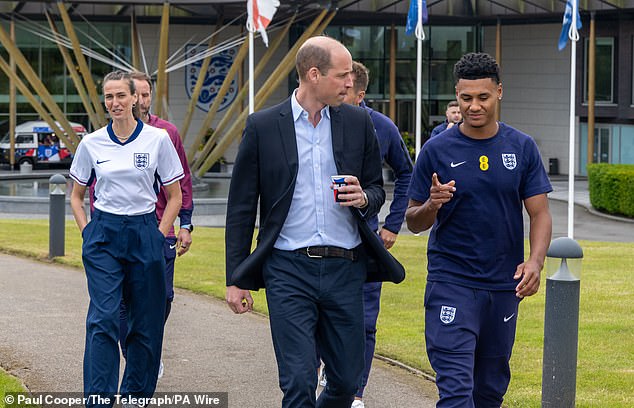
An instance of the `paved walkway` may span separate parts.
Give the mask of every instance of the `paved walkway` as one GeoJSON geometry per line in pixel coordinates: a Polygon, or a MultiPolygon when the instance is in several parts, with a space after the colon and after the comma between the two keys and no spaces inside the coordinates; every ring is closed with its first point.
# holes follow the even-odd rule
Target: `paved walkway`
{"type": "MultiPolygon", "coordinates": [[[[88,303],[85,276],[80,270],[0,254],[0,280],[2,287],[0,304],[0,365],[10,373],[21,378],[31,391],[50,392],[56,391],[79,392],[82,388],[82,364],[85,329],[85,315],[88,303]]],[[[222,301],[178,289],[166,331],[164,349],[165,375],[159,382],[157,391],[182,392],[229,392],[229,407],[275,408],[280,406],[281,396],[277,381],[277,370],[271,342],[268,319],[254,314],[234,315],[222,301]]],[[[435,385],[421,377],[376,360],[365,396],[368,408],[434,407],[435,385]]]]}

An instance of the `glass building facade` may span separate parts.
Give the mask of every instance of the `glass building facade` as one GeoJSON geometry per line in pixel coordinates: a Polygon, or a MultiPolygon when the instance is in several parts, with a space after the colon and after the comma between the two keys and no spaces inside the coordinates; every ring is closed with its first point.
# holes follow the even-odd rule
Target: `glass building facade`
{"type": "MultiPolygon", "coordinates": [[[[434,126],[445,119],[445,109],[448,102],[455,99],[453,76],[453,66],[463,54],[476,51],[479,45],[479,28],[475,26],[425,26],[425,39],[423,43],[422,92],[423,102],[423,133],[427,136],[434,126]]],[[[373,108],[384,113],[389,112],[390,87],[390,58],[392,39],[392,26],[330,26],[326,30],[326,34],[341,41],[350,51],[354,59],[364,64],[370,71],[370,81],[366,94],[366,103],[373,108]]],[[[405,34],[405,28],[397,25],[394,29],[395,41],[395,74],[396,124],[403,133],[413,133],[415,126],[416,62],[417,56],[416,36],[405,34]]],[[[295,29],[294,38],[300,37],[304,27],[295,29]]],[[[295,87],[294,77],[289,85],[291,89],[295,87]]]]}
{"type": "MultiPolygon", "coordinates": [[[[57,46],[49,37],[43,37],[34,33],[37,23],[42,28],[49,29],[47,24],[29,22],[28,31],[24,29],[25,23],[16,24],[16,44],[37,75],[44,84],[55,101],[66,114],[68,119],[73,122],[82,123],[87,129],[92,130],[80,98],[57,46]]],[[[130,61],[130,28],[128,24],[105,23],[85,23],[75,22],[74,27],[82,45],[92,49],[99,49],[101,53],[111,53],[125,60],[130,61]]],[[[4,135],[8,131],[9,113],[9,81],[6,75],[0,71],[0,134],[4,135]]],[[[17,92],[17,123],[40,119],[38,115],[24,96],[17,92]]],[[[104,75],[113,69],[110,65],[87,56],[86,59],[96,85],[99,90],[104,75]]],[[[5,61],[9,62],[8,52],[2,47],[0,54],[5,61]]],[[[2,27],[9,34],[9,24],[3,21],[2,27]]],[[[21,79],[27,83],[24,77],[20,72],[21,79]]]]}
{"type": "MultiPolygon", "coordinates": [[[[426,39],[423,43],[422,89],[423,93],[423,129],[426,136],[437,123],[443,121],[446,104],[455,97],[452,73],[453,66],[463,53],[476,51],[478,46],[478,26],[425,26],[426,39]]],[[[392,26],[372,26],[329,26],[326,34],[343,42],[350,50],[353,58],[365,64],[370,70],[370,82],[366,98],[367,103],[372,107],[386,114],[389,110],[390,88],[390,58],[392,39],[392,26]]],[[[79,96],[56,44],[48,38],[24,29],[23,22],[16,25],[16,43],[39,77],[71,121],[82,123],[90,130],[90,125],[79,96]]],[[[416,79],[416,38],[412,35],[406,35],[404,27],[394,27],[395,42],[395,77],[396,123],[401,131],[412,133],[415,126],[414,118],[416,79]]],[[[74,26],[82,45],[130,61],[130,24],[101,22],[93,23],[75,22],[74,26]]],[[[9,84],[6,75],[0,75],[0,135],[8,131],[9,99],[9,84]]],[[[17,99],[18,123],[37,119],[37,115],[25,98],[18,92],[17,99]]],[[[88,63],[98,89],[102,77],[112,69],[108,64],[86,56],[88,63]]],[[[291,43],[300,36],[305,27],[296,26],[289,39],[291,43]]],[[[289,82],[289,89],[293,89],[296,83],[293,77],[289,82]]],[[[43,22],[35,22],[43,29],[48,29],[48,25],[43,22]]],[[[0,53],[8,62],[8,53],[3,49],[0,53]]],[[[3,28],[9,33],[8,23],[3,22],[3,28]]]]}

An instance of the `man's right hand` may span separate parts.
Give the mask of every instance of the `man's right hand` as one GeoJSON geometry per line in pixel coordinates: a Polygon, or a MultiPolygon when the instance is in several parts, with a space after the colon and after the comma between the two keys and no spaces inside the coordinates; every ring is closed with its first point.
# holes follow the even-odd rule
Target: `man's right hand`
{"type": "Polygon", "coordinates": [[[233,312],[237,314],[241,314],[247,312],[253,311],[253,300],[248,290],[244,290],[236,286],[227,286],[226,291],[226,299],[227,303],[233,312]]]}
{"type": "Polygon", "coordinates": [[[430,188],[430,195],[426,202],[421,202],[411,199],[409,201],[405,216],[407,224],[409,230],[415,233],[419,233],[432,227],[435,221],[439,209],[453,198],[453,193],[456,191],[454,179],[444,185],[440,183],[437,173],[433,173],[432,178],[432,182],[430,188]]]}
{"type": "Polygon", "coordinates": [[[455,185],[455,181],[453,180],[445,184],[441,184],[438,178],[437,173],[433,173],[432,178],[432,183],[430,189],[429,205],[430,209],[434,210],[438,210],[444,204],[448,202],[453,198],[453,194],[456,190],[455,185]]]}

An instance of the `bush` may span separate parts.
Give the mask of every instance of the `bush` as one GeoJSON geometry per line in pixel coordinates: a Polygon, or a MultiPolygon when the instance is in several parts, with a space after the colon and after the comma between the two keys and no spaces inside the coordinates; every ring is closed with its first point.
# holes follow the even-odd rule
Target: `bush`
{"type": "Polygon", "coordinates": [[[634,218],[634,165],[618,164],[593,163],[588,165],[588,178],[590,198],[590,202],[595,209],[612,214],[621,215],[634,218]]]}

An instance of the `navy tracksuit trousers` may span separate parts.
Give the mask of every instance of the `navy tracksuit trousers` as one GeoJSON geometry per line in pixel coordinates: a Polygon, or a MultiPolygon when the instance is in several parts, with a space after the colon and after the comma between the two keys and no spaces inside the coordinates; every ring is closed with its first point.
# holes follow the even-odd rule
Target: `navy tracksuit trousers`
{"type": "MultiPolygon", "coordinates": [[[[165,240],[163,252],[166,264],[165,271],[166,301],[164,323],[166,323],[171,311],[171,307],[174,296],[174,278],[176,251],[176,237],[167,237],[165,240]]],[[[128,333],[128,314],[126,304],[122,300],[120,310],[119,342],[123,356],[127,359],[127,352],[125,340],[128,333]]]]}
{"type": "Polygon", "coordinates": [[[497,408],[501,406],[510,381],[510,370],[509,363],[515,335],[519,301],[514,291],[493,291],[471,288],[443,282],[427,282],[425,294],[425,332],[427,353],[432,367],[436,373],[436,382],[439,392],[438,408],[497,408]]]}
{"type": "Polygon", "coordinates": [[[355,396],[362,398],[366,385],[367,385],[375,351],[376,343],[377,322],[380,309],[380,299],[382,286],[382,282],[368,282],[363,285],[364,305],[365,346],[365,363],[364,370],[360,385],[355,396]]]}
{"type": "Polygon", "coordinates": [[[82,256],[86,273],[90,302],[86,322],[86,341],[84,359],[84,392],[86,396],[96,394],[103,396],[112,396],[117,393],[119,374],[119,309],[122,298],[128,307],[129,329],[126,341],[128,356],[120,391],[121,395],[145,398],[151,397],[155,390],[160,361],[165,310],[165,288],[163,246],[165,238],[158,229],[155,213],[136,216],[120,216],[95,210],[92,220],[82,232],[83,237],[82,256]]]}

